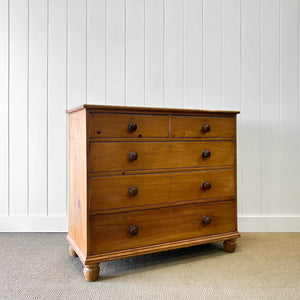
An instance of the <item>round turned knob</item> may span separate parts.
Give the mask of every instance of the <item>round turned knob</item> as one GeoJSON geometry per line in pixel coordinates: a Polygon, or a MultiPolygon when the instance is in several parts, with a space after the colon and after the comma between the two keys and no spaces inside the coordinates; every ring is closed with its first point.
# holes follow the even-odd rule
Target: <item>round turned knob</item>
{"type": "Polygon", "coordinates": [[[202,184],[203,189],[205,190],[209,190],[211,187],[211,182],[207,181],[204,181],[202,184]]]}
{"type": "Polygon", "coordinates": [[[134,161],[137,160],[138,156],[137,152],[129,152],[128,154],[128,158],[130,161],[134,161]]]}
{"type": "Polygon", "coordinates": [[[202,219],[202,223],[206,225],[209,225],[211,222],[211,217],[207,216],[204,216],[202,219]]]}
{"type": "Polygon", "coordinates": [[[136,196],[138,193],[138,188],[134,186],[130,186],[128,189],[128,194],[131,196],[136,196]]]}
{"type": "Polygon", "coordinates": [[[202,157],[204,158],[208,158],[212,155],[211,154],[210,150],[203,150],[202,153],[202,157]]]}
{"type": "Polygon", "coordinates": [[[133,235],[133,236],[137,234],[139,230],[137,226],[133,225],[130,225],[128,229],[129,234],[133,235]]]}
{"type": "Polygon", "coordinates": [[[133,132],[137,130],[137,124],[134,122],[130,122],[127,127],[127,128],[129,132],[133,132]]]}
{"type": "Polygon", "coordinates": [[[203,127],[201,128],[203,133],[209,132],[211,128],[209,124],[205,124],[201,126],[203,127]]]}

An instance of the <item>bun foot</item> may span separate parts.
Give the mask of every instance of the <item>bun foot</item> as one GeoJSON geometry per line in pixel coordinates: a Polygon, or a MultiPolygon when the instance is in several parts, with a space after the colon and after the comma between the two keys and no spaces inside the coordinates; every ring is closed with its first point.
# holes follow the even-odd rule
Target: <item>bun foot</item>
{"type": "Polygon", "coordinates": [[[229,253],[230,253],[234,252],[236,248],[236,244],[235,239],[229,239],[231,240],[226,240],[223,242],[224,248],[225,251],[229,253]]]}
{"type": "Polygon", "coordinates": [[[69,251],[69,253],[71,257],[78,257],[78,256],[74,250],[70,245],[68,249],[69,251]]]}
{"type": "Polygon", "coordinates": [[[97,280],[99,275],[99,271],[100,269],[98,264],[93,264],[89,265],[84,265],[84,269],[83,272],[86,280],[89,281],[93,281],[97,280]]]}

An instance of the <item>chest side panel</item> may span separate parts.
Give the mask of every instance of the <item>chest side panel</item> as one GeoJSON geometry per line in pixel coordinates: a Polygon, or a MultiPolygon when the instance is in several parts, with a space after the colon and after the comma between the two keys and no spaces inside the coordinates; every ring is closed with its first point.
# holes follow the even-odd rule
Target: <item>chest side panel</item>
{"type": "Polygon", "coordinates": [[[79,110],[69,115],[69,233],[73,239],[83,252],[87,255],[87,232],[88,228],[87,205],[87,167],[86,144],[86,114],[85,110],[79,110]]]}

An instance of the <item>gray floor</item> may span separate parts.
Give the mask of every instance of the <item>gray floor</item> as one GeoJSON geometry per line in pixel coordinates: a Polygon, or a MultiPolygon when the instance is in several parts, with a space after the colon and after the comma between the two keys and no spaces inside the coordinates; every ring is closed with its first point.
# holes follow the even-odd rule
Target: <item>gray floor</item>
{"type": "Polygon", "coordinates": [[[78,258],[71,258],[68,254],[65,234],[41,233],[0,233],[0,257],[2,263],[0,277],[0,299],[154,299],[300,299],[300,233],[277,234],[271,233],[252,233],[242,234],[242,238],[238,240],[238,246],[236,252],[232,254],[225,253],[222,249],[222,244],[218,243],[165,252],[108,262],[100,264],[100,276],[98,281],[90,283],[85,281],[82,273],[83,267],[78,258]]]}

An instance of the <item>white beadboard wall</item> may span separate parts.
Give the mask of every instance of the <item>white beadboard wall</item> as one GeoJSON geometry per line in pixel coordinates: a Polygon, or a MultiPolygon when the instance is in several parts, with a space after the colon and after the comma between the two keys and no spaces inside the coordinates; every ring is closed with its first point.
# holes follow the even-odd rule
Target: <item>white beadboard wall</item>
{"type": "Polygon", "coordinates": [[[65,110],[84,103],[97,104],[172,107],[235,110],[241,111],[238,121],[238,198],[239,230],[244,231],[300,231],[300,177],[299,28],[300,0],[68,0],[0,0],[0,201],[0,231],[67,231],[67,123],[65,110]]]}

